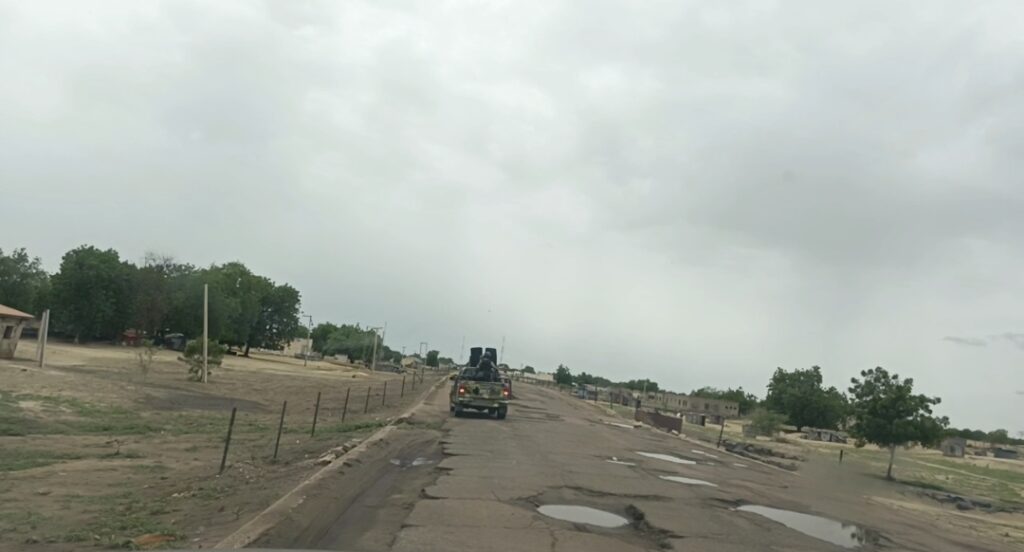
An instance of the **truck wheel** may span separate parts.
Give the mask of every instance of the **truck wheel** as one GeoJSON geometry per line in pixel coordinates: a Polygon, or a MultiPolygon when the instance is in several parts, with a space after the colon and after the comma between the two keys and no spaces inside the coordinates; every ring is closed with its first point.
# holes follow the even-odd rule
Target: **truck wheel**
{"type": "Polygon", "coordinates": [[[463,413],[463,408],[460,406],[454,406],[452,410],[453,413],[455,417],[461,417],[463,413]]]}
{"type": "Polygon", "coordinates": [[[507,407],[500,407],[497,411],[497,412],[496,416],[498,420],[502,420],[506,418],[507,414],[507,407]]]}

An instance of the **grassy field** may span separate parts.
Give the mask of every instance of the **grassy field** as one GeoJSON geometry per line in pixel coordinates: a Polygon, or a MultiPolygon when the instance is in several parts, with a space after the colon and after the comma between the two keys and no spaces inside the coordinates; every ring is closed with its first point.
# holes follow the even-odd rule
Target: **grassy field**
{"type": "Polygon", "coordinates": [[[171,351],[161,351],[144,374],[132,349],[107,346],[75,346],[57,343],[48,348],[48,366],[41,369],[27,359],[34,352],[23,344],[15,361],[0,361],[0,496],[0,549],[15,549],[27,543],[45,542],[48,550],[80,550],[83,546],[136,547],[132,539],[149,538],[176,546],[211,546],[316,468],[314,460],[327,450],[370,433],[407,408],[438,378],[427,373],[426,382],[413,384],[411,374],[377,373],[315,361],[304,367],[301,360],[270,356],[228,357],[206,385],[185,380],[186,368],[171,351]],[[238,408],[226,469],[218,474],[231,408],[238,408]],[[283,401],[288,403],[278,457],[272,458],[283,401]],[[314,412],[318,417],[316,435],[310,436],[314,412]]]}

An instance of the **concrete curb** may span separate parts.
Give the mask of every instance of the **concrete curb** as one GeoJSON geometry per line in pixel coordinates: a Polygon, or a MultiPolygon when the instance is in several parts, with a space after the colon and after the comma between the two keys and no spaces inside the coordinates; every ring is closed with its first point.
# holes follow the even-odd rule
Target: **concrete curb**
{"type": "Polygon", "coordinates": [[[309,489],[320,480],[342,470],[344,464],[358,457],[372,446],[386,438],[395,428],[397,423],[405,421],[419,409],[448,378],[446,377],[437,381],[424,396],[424,397],[402,414],[364,440],[360,444],[317,471],[229,536],[220,541],[214,548],[219,549],[238,549],[246,547],[257,539],[264,533],[282,521],[297,507],[302,504],[309,489]]]}

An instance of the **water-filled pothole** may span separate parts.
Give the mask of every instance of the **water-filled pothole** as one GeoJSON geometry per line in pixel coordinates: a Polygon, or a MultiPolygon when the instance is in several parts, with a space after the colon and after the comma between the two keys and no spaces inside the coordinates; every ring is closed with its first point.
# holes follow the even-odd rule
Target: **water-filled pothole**
{"type": "Polygon", "coordinates": [[[857,526],[822,517],[791,511],[756,505],[743,505],[736,510],[754,513],[768,518],[807,535],[836,545],[845,548],[851,549],[861,546],[867,538],[867,531],[857,526]]]}
{"type": "Polygon", "coordinates": [[[697,463],[694,461],[680,458],[670,455],[658,453],[642,452],[637,452],[639,455],[675,463],[682,464],[690,465],[694,465],[697,463]]]}
{"type": "Polygon", "coordinates": [[[621,516],[604,511],[584,506],[572,505],[542,505],[537,508],[538,512],[546,516],[574,523],[580,523],[607,528],[621,527],[629,523],[627,519],[621,516]]]}
{"type": "Polygon", "coordinates": [[[634,426],[629,424],[613,422],[604,422],[605,424],[617,427],[629,429],[634,429],[634,426]]]}
{"type": "Polygon", "coordinates": [[[700,450],[694,449],[692,449],[691,452],[709,457],[709,458],[713,458],[717,459],[719,457],[717,456],[700,450]]]}
{"type": "Polygon", "coordinates": [[[636,463],[625,461],[619,460],[618,458],[613,456],[611,459],[606,460],[606,462],[622,465],[630,466],[634,466],[635,464],[636,463]]]}
{"type": "Polygon", "coordinates": [[[717,485],[713,483],[702,480],[689,478],[678,476],[660,476],[660,478],[666,480],[689,485],[697,485],[706,486],[717,487],[717,485]]]}
{"type": "Polygon", "coordinates": [[[747,466],[746,464],[738,463],[733,463],[733,466],[741,468],[746,468],[747,466]]]}

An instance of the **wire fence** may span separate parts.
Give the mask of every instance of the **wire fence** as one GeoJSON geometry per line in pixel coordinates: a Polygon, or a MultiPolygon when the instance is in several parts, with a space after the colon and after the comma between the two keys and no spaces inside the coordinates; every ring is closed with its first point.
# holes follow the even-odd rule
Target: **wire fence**
{"type": "Polygon", "coordinates": [[[219,457],[220,465],[218,473],[223,473],[232,458],[239,456],[274,461],[288,453],[307,453],[318,450],[313,446],[318,441],[387,424],[391,415],[403,407],[410,406],[435,382],[441,370],[422,367],[417,370],[372,382],[345,385],[332,384],[302,397],[282,397],[281,403],[269,409],[263,404],[243,404],[234,406],[224,414],[223,449],[219,457]]]}

